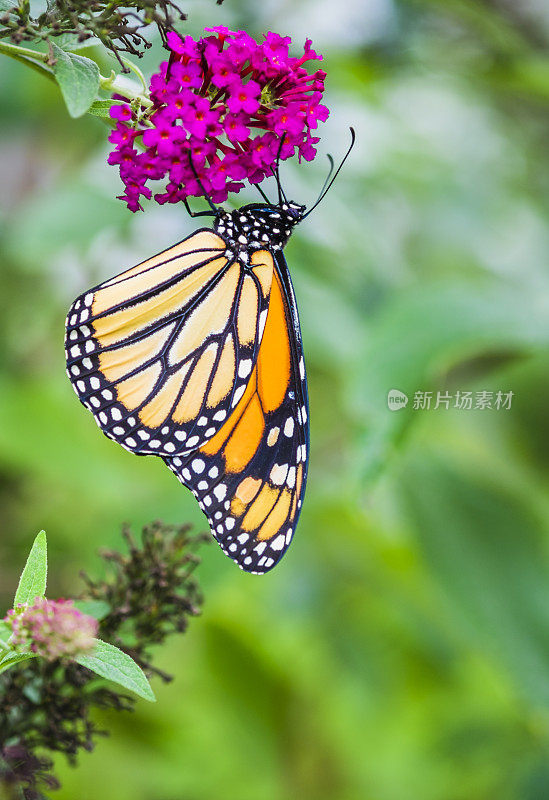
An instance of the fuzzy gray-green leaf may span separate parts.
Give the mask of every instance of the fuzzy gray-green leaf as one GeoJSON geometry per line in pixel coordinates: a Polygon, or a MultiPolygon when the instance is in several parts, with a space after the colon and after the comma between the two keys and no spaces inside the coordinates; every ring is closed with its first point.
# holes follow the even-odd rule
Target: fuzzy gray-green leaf
{"type": "Polygon", "coordinates": [[[94,652],[90,655],[79,656],[76,660],[79,664],[89,669],[98,675],[114,682],[133,692],[144,699],[155,703],[156,698],[145,675],[141,669],[131,657],[113,645],[97,639],[94,652]]]}
{"type": "Polygon", "coordinates": [[[32,547],[25,566],[20,578],[14,601],[14,605],[31,603],[37,597],[41,597],[45,595],[47,580],[47,541],[45,532],[41,531],[37,536],[32,547]]]}
{"type": "Polygon", "coordinates": [[[53,68],[53,72],[62,92],[69,114],[74,118],[79,117],[86,113],[96,98],[99,87],[100,77],[98,65],[92,60],[76,54],[66,52],[52,42],[52,47],[56,62],[53,68]]]}

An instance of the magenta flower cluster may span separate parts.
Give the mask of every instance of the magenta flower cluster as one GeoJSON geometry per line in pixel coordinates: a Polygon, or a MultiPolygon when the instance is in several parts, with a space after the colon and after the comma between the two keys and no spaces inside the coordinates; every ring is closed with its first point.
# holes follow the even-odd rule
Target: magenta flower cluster
{"type": "Polygon", "coordinates": [[[20,605],[9,611],[5,619],[12,631],[11,644],[17,651],[30,652],[50,660],[62,658],[70,658],[90,652],[94,647],[98,624],[95,619],[81,612],[68,600],[51,600],[41,597],[36,597],[32,605],[20,605]]]}
{"type": "Polygon", "coordinates": [[[327,119],[329,110],[321,104],[326,73],[319,69],[310,74],[304,66],[308,61],[320,59],[307,39],[302,57],[289,56],[291,38],[268,32],[260,44],[245,32],[218,27],[205,30],[210,34],[197,41],[190,36],[183,38],[172,32],[168,34],[169,59],[151,79],[150,94],[153,106],[146,114],[128,104],[114,105],[110,113],[117,123],[109,138],[115,148],[109,157],[109,163],[118,165],[126,191],[121,197],[132,211],[139,209],[141,196],[149,199],[152,195],[148,181],[165,181],[164,190],[154,195],[158,203],[173,203],[206,193],[215,202],[224,202],[230,192],[240,192],[246,180],[257,184],[270,175],[280,148],[281,160],[296,155],[309,161],[316,155],[315,146],[319,140],[315,133],[319,122],[327,119]]]}

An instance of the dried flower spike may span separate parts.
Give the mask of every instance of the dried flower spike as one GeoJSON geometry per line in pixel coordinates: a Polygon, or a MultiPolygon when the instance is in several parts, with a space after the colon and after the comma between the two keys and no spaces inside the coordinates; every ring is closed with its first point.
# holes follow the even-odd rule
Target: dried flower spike
{"type": "Polygon", "coordinates": [[[210,34],[197,41],[188,35],[183,39],[173,32],[166,34],[171,57],[151,79],[150,92],[153,106],[149,113],[137,116],[129,105],[116,106],[111,112],[117,124],[109,139],[115,146],[108,163],[119,165],[125,192],[121,197],[133,212],[141,208],[140,198],[153,196],[148,181],[165,180],[164,191],[155,195],[155,201],[173,203],[206,193],[217,203],[225,201],[229,192],[239,192],[244,186],[244,180],[257,184],[270,175],[283,137],[281,159],[287,159],[297,153],[300,159],[312,160],[316,154],[315,144],[320,140],[314,134],[319,122],[327,119],[329,110],[321,103],[326,73],[321,70],[309,73],[304,65],[307,61],[320,59],[307,39],[302,57],[289,56],[291,39],[269,31],[260,44],[245,32],[218,27],[205,30],[210,34]],[[140,143],[146,152],[138,152],[135,144],[140,143]]]}
{"type": "Polygon", "coordinates": [[[51,661],[62,658],[71,658],[89,652],[93,649],[98,627],[97,620],[80,612],[70,600],[50,600],[38,596],[32,605],[17,607],[9,611],[5,619],[12,629],[12,644],[15,649],[25,652],[31,652],[51,661]]]}

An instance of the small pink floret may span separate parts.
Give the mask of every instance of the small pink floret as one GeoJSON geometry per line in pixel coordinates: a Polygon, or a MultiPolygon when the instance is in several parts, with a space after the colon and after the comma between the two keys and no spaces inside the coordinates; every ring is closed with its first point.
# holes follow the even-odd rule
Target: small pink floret
{"type": "Polygon", "coordinates": [[[79,611],[70,600],[53,600],[37,597],[31,605],[20,605],[9,611],[4,621],[11,627],[12,633],[11,643],[17,651],[34,653],[49,660],[64,658],[70,659],[93,650],[98,627],[98,623],[94,618],[79,611]]]}

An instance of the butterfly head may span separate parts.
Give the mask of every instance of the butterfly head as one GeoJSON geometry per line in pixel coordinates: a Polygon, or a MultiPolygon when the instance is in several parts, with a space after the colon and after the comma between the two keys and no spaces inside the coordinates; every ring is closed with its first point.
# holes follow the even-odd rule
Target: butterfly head
{"type": "Polygon", "coordinates": [[[247,252],[261,249],[280,250],[284,248],[294,228],[302,219],[306,210],[304,206],[291,202],[284,202],[278,205],[262,204],[251,204],[228,213],[224,212],[220,213],[214,223],[214,229],[227,243],[230,248],[237,252],[247,252]]]}

